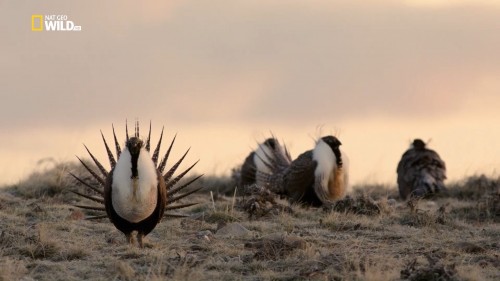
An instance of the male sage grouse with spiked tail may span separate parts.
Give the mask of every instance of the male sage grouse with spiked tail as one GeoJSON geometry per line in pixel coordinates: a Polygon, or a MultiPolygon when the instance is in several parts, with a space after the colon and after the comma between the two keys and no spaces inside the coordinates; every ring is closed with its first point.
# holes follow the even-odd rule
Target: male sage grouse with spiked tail
{"type": "Polygon", "coordinates": [[[444,162],[437,153],[433,150],[426,148],[426,143],[419,139],[415,139],[408,150],[403,155],[397,167],[397,178],[400,196],[403,200],[409,197],[422,197],[433,193],[437,193],[445,190],[444,180],[446,179],[446,167],[444,162]]]}
{"type": "MultiPolygon", "coordinates": [[[[85,145],[85,147],[101,174],[96,173],[92,168],[79,158],[80,161],[92,176],[94,180],[86,181],[70,172],[73,177],[95,194],[91,195],[76,191],[72,192],[103,205],[98,207],[81,205],[75,206],[96,211],[104,211],[117,229],[124,233],[129,243],[134,243],[132,234],[135,230],[139,246],[143,248],[143,237],[149,234],[161,220],[166,211],[188,207],[195,204],[171,205],[179,200],[201,189],[201,187],[180,195],[174,196],[202,176],[195,177],[195,178],[180,186],[173,188],[176,183],[181,179],[195,166],[197,162],[175,177],[173,175],[187,154],[189,150],[163,175],[163,172],[175,139],[174,137],[163,159],[158,164],[158,159],[163,133],[163,128],[155,150],[151,156],[150,151],[151,123],[149,133],[145,143],[139,138],[139,125],[136,121],[134,137],[129,137],[127,126],[125,147],[121,150],[113,126],[113,133],[116,150],[117,162],[110,149],[101,131],[101,133],[108,156],[111,168],[109,173],[93,155],[85,145]]],[[[106,214],[87,218],[90,219],[106,218],[106,214]]]]}
{"type": "Polygon", "coordinates": [[[341,199],[345,196],[348,190],[349,182],[349,163],[346,154],[338,147],[342,144],[335,136],[325,136],[318,140],[313,150],[307,151],[297,157],[283,175],[283,188],[290,201],[313,206],[320,206],[324,204],[332,203],[336,200],[341,199]]]}
{"type": "Polygon", "coordinates": [[[246,158],[241,168],[241,173],[239,182],[239,186],[242,187],[249,186],[256,183],[259,186],[265,184],[260,180],[259,173],[267,175],[278,173],[288,167],[291,162],[291,157],[286,147],[281,145],[277,139],[273,137],[274,138],[269,138],[259,145],[257,149],[249,154],[246,158]]]}

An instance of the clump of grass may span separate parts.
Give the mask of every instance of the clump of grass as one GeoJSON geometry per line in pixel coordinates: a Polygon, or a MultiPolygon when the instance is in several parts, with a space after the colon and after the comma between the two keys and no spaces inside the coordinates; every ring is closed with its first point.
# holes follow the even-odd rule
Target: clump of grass
{"type": "Polygon", "coordinates": [[[472,176],[460,182],[452,184],[448,188],[448,196],[463,200],[477,200],[482,198],[491,194],[496,194],[500,193],[500,178],[495,179],[489,178],[484,175],[475,175],[477,176],[472,176]]]}
{"type": "Polygon", "coordinates": [[[457,275],[461,277],[462,280],[469,281],[476,281],[485,280],[487,279],[481,268],[476,267],[472,266],[459,266],[455,269],[457,269],[457,275]]]}
{"type": "Polygon", "coordinates": [[[406,280],[415,281],[450,281],[461,280],[456,276],[457,272],[454,264],[448,265],[444,265],[438,260],[430,256],[426,256],[428,264],[420,264],[416,258],[407,263],[401,271],[401,278],[406,280]]]}
{"type": "Polygon", "coordinates": [[[11,186],[8,186],[7,189],[18,195],[19,195],[25,198],[31,198],[52,197],[60,195],[73,183],[68,176],[68,172],[77,169],[77,164],[72,162],[60,163],[54,162],[51,168],[42,168],[39,170],[34,172],[27,177],[16,184],[11,186]]]}
{"type": "Polygon", "coordinates": [[[463,206],[452,209],[451,213],[459,218],[471,221],[482,222],[492,221],[496,223],[500,223],[500,193],[491,193],[491,194],[484,196],[480,199],[470,203],[463,206]]]}
{"type": "Polygon", "coordinates": [[[329,229],[333,231],[349,231],[365,229],[378,230],[382,227],[380,220],[365,216],[359,216],[352,213],[346,213],[330,212],[325,218],[320,220],[320,225],[329,229]]]}
{"type": "Polygon", "coordinates": [[[22,277],[28,273],[27,269],[25,265],[22,261],[9,258],[0,258],[0,281],[21,280],[22,277]]]}
{"type": "Polygon", "coordinates": [[[197,218],[209,223],[226,223],[230,222],[239,221],[240,219],[235,212],[234,207],[234,202],[235,204],[234,197],[230,204],[224,204],[221,211],[221,206],[216,207],[216,202],[215,197],[213,192],[210,192],[210,196],[211,204],[212,209],[211,210],[205,205],[203,209],[197,209],[200,210],[206,210],[197,214],[197,218]]]}
{"type": "Polygon", "coordinates": [[[135,280],[136,273],[135,272],[135,271],[130,264],[125,261],[117,261],[117,263],[115,265],[115,269],[117,273],[117,276],[119,276],[121,280],[135,280]]]}
{"type": "Polygon", "coordinates": [[[375,256],[374,260],[366,261],[360,265],[360,269],[357,272],[357,279],[368,281],[378,281],[393,280],[397,280],[400,274],[396,268],[399,264],[399,261],[385,257],[379,256],[380,257],[375,256]],[[381,266],[379,261],[383,259],[388,260],[392,266],[381,266]]]}
{"type": "Polygon", "coordinates": [[[241,220],[227,212],[221,211],[214,211],[216,212],[209,213],[203,218],[204,220],[205,221],[209,223],[225,223],[238,221],[241,220]]]}
{"type": "Polygon", "coordinates": [[[352,195],[355,197],[366,196],[364,195],[369,194],[371,198],[377,200],[385,198],[399,198],[399,194],[397,188],[397,187],[384,184],[364,184],[360,185],[357,185],[353,187],[352,195]]]}
{"type": "Polygon", "coordinates": [[[184,280],[188,281],[205,280],[203,275],[201,272],[197,271],[193,271],[190,266],[186,265],[183,265],[183,266],[176,268],[173,275],[172,279],[175,280],[184,280]]]}
{"type": "Polygon", "coordinates": [[[407,204],[411,211],[403,213],[400,217],[399,220],[402,225],[406,225],[416,227],[435,227],[438,225],[444,225],[450,223],[450,220],[448,215],[447,208],[448,204],[445,204],[436,210],[435,211],[427,210],[422,210],[417,207],[421,199],[414,199],[408,200],[407,204]]]}
{"type": "MultiPolygon", "coordinates": [[[[220,194],[227,196],[232,196],[235,190],[236,186],[236,182],[230,177],[226,176],[222,176],[204,175],[199,179],[192,183],[187,189],[189,191],[200,187],[204,187],[197,193],[204,193],[213,192],[217,196],[220,194]]],[[[192,175],[182,179],[179,183],[179,185],[184,184],[182,183],[188,182],[199,175],[192,175]]]]}
{"type": "Polygon", "coordinates": [[[58,244],[53,241],[47,241],[43,242],[37,241],[39,242],[27,244],[22,248],[20,250],[21,253],[28,257],[35,259],[51,259],[56,260],[60,251],[58,244]]]}
{"type": "Polygon", "coordinates": [[[343,199],[337,201],[327,208],[334,211],[346,213],[350,213],[364,215],[379,215],[381,212],[381,204],[376,202],[370,197],[366,195],[362,195],[362,196],[354,198],[349,196],[343,199]]]}
{"type": "Polygon", "coordinates": [[[500,221],[500,192],[496,192],[498,193],[492,193],[484,198],[483,202],[480,202],[479,206],[478,207],[480,210],[484,212],[487,218],[492,218],[494,222],[499,223],[500,221]]]}
{"type": "Polygon", "coordinates": [[[266,188],[260,187],[254,184],[245,188],[245,197],[239,200],[238,199],[237,207],[241,210],[247,213],[249,219],[258,219],[268,215],[277,215],[283,212],[294,213],[291,207],[283,205],[276,201],[277,195],[272,192],[266,188]]]}
{"type": "Polygon", "coordinates": [[[60,254],[61,250],[59,244],[48,235],[46,227],[44,225],[40,224],[37,229],[37,236],[28,238],[29,240],[21,250],[23,254],[34,259],[50,259],[55,260],[60,259],[59,252],[60,254]]]}
{"type": "Polygon", "coordinates": [[[245,245],[246,248],[257,249],[254,257],[259,260],[277,260],[282,259],[298,249],[304,249],[307,247],[307,243],[303,239],[296,237],[292,237],[280,235],[274,235],[262,238],[256,241],[251,242],[247,242],[245,245]]]}
{"type": "Polygon", "coordinates": [[[400,222],[402,225],[406,225],[416,227],[434,227],[438,224],[438,220],[436,216],[428,211],[421,211],[423,212],[407,213],[400,218],[400,222]]]}
{"type": "Polygon", "coordinates": [[[75,260],[79,260],[89,255],[88,251],[83,247],[80,245],[73,245],[66,248],[61,252],[61,256],[62,260],[69,260],[67,261],[75,260]]]}

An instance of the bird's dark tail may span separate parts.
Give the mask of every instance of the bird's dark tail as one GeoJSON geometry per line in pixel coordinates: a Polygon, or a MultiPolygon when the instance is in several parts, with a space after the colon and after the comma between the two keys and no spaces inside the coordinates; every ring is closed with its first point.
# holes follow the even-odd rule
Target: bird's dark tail
{"type": "Polygon", "coordinates": [[[416,179],[416,183],[412,191],[411,196],[414,197],[423,197],[427,195],[430,195],[442,192],[446,190],[444,182],[440,180],[435,178],[430,172],[423,170],[420,174],[418,178],[416,179]]]}
{"type": "Polygon", "coordinates": [[[256,182],[257,186],[264,187],[276,193],[281,194],[283,193],[283,176],[285,172],[289,167],[291,163],[291,157],[286,146],[282,146],[274,137],[269,139],[264,143],[259,145],[259,147],[255,152],[254,159],[256,164],[255,168],[256,182]],[[271,140],[273,140],[273,146],[266,145],[271,140]]]}

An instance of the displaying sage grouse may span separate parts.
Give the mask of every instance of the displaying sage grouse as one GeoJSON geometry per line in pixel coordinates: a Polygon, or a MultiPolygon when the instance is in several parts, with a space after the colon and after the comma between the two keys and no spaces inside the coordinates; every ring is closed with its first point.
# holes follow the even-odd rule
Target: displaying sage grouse
{"type": "Polygon", "coordinates": [[[332,203],[336,200],[341,199],[346,195],[349,187],[349,163],[346,154],[338,147],[342,144],[335,136],[326,136],[321,138],[317,141],[314,149],[304,152],[291,162],[290,166],[280,173],[266,177],[268,188],[279,194],[283,194],[292,203],[298,203],[306,205],[315,206],[332,203]]]}
{"type": "Polygon", "coordinates": [[[426,144],[420,139],[415,139],[408,150],[403,155],[397,167],[397,178],[400,196],[403,200],[409,197],[422,197],[433,193],[437,193],[445,190],[444,180],[446,179],[446,167],[444,162],[436,152],[430,149],[426,148],[426,144]]]}
{"type": "Polygon", "coordinates": [[[164,170],[176,137],[174,137],[163,159],[158,164],[158,159],[163,133],[163,128],[156,148],[151,156],[150,151],[151,123],[146,143],[139,136],[139,125],[136,121],[134,137],[129,137],[127,126],[125,146],[122,150],[119,144],[113,126],[113,131],[117,160],[111,151],[101,131],[101,135],[108,155],[111,168],[109,173],[94,156],[86,146],[85,147],[99,171],[100,175],[85,162],[78,158],[92,177],[89,181],[70,173],[75,179],[89,189],[94,195],[77,191],[72,191],[81,196],[101,204],[97,207],[82,205],[75,205],[80,208],[98,211],[105,211],[106,215],[91,216],[87,219],[96,219],[108,217],[117,229],[124,233],[129,243],[134,243],[132,234],[135,230],[139,246],[143,248],[143,237],[149,234],[161,220],[166,211],[183,208],[194,205],[193,203],[180,205],[172,204],[202,188],[198,188],[180,195],[178,193],[202,176],[196,177],[182,185],[174,187],[197,163],[197,162],[175,177],[172,177],[190,149],[163,175],[164,170]]]}
{"type": "Polygon", "coordinates": [[[303,153],[294,160],[285,174],[283,178],[283,184],[286,194],[291,202],[297,202],[315,206],[332,203],[336,200],[341,199],[345,196],[348,189],[349,181],[349,163],[346,154],[339,149],[341,143],[335,136],[326,136],[321,138],[317,141],[314,149],[303,153]]]}
{"type": "Polygon", "coordinates": [[[241,168],[241,172],[239,182],[239,186],[244,188],[253,184],[262,185],[265,183],[260,180],[259,174],[272,175],[280,172],[288,167],[292,161],[289,153],[285,146],[282,146],[276,138],[269,138],[260,144],[256,150],[251,152],[246,158],[241,168]]]}

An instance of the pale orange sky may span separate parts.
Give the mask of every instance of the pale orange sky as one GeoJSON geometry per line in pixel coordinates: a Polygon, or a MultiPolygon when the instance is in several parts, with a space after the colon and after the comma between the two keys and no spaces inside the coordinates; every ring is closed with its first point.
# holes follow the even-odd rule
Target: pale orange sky
{"type": "Polygon", "coordinates": [[[167,138],[178,132],[175,156],[192,146],[189,161],[201,160],[196,171],[207,174],[223,174],[242,161],[252,148],[272,132],[289,146],[293,157],[313,147],[313,138],[326,134],[337,134],[351,160],[351,177],[354,184],[370,182],[395,183],[397,162],[412,138],[432,139],[429,146],[437,151],[447,163],[449,179],[454,180],[478,173],[497,175],[500,164],[500,1],[437,0],[323,1],[318,0],[234,1],[152,1],[145,3],[134,1],[4,1],[0,2],[0,25],[3,29],[0,44],[0,184],[14,183],[31,172],[38,160],[49,157],[62,161],[74,161],[74,155],[85,156],[84,142],[103,160],[105,156],[99,133],[100,128],[110,138],[112,122],[123,138],[124,119],[139,119],[144,126],[152,119],[154,140],[164,124],[167,138]],[[82,28],[81,32],[31,32],[31,14],[64,14],[82,28]]]}

